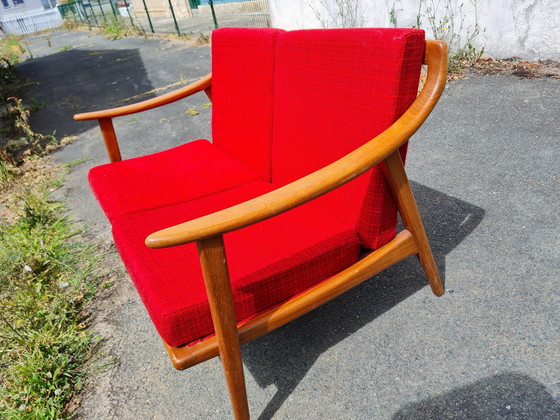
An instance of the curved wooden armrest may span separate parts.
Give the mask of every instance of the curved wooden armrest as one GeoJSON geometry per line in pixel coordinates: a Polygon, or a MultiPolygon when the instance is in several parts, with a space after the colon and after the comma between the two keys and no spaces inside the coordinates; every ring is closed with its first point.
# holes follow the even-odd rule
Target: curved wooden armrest
{"type": "Polygon", "coordinates": [[[440,41],[427,41],[424,63],[428,65],[428,74],[424,88],[408,110],[392,125],[382,133],[359,148],[331,164],[296,181],[261,196],[221,211],[198,218],[154,233],[148,236],[145,242],[149,248],[163,248],[208,239],[258,222],[277,215],[320,196],[354,179],[391,155],[412,136],[426,119],[436,104],[445,86],[447,70],[447,45],[440,41]]]}
{"type": "Polygon", "coordinates": [[[175,90],[166,94],[137,103],[125,106],[109,109],[79,114],[74,115],[74,120],[80,121],[113,118],[127,115],[144,111],[168,104],[191,95],[202,90],[210,89],[212,77],[210,73],[197,81],[186,86],[175,90]]]}

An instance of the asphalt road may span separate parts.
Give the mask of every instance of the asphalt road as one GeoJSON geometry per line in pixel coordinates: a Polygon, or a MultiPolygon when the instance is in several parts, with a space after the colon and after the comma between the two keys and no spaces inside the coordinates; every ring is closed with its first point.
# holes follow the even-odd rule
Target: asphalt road
{"type": "MultiPolygon", "coordinates": [[[[404,261],[300,319],[243,347],[251,416],[262,419],[560,419],[560,170],[558,159],[560,132],[560,79],[548,78],[523,79],[506,73],[492,76],[472,75],[449,84],[436,110],[411,142],[407,168],[447,291],[442,298],[433,297],[415,260],[404,261]]],[[[19,65],[20,70],[37,82],[27,94],[49,105],[32,115],[32,124],[38,132],[78,135],[79,139],[54,155],[59,162],[89,159],[75,167],[57,197],[63,199],[75,217],[85,223],[100,243],[110,244],[110,228],[87,186],[87,169],[108,161],[96,124],[73,122],[72,114],[150,97],[168,90],[145,94],[184,79],[194,80],[209,71],[209,47],[191,47],[176,41],[133,38],[111,41],[85,33],[57,32],[29,39],[35,59],[19,65]]],[[[104,350],[115,362],[114,366],[96,375],[86,387],[78,419],[218,419],[230,417],[230,406],[218,358],[182,372],[175,371],[135,291],[119,263],[109,259],[115,268],[115,287],[103,293],[96,305],[95,330],[105,337],[104,350]]],[[[199,138],[209,138],[211,108],[202,108],[208,99],[202,95],[140,115],[120,118],[115,123],[124,158],[150,153],[199,138]],[[184,112],[194,106],[200,113],[195,116],[184,112]]]]}

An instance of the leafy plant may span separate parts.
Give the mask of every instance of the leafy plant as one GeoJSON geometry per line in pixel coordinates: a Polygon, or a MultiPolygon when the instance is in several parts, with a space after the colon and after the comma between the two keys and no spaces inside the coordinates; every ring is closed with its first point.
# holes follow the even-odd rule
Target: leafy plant
{"type": "Polygon", "coordinates": [[[389,12],[389,19],[391,24],[395,27],[399,26],[398,25],[397,18],[396,1],[395,1],[392,6],[389,12]]]}
{"type": "Polygon", "coordinates": [[[210,35],[202,32],[200,32],[198,36],[196,41],[196,45],[200,46],[209,44],[210,40],[210,35]]]}
{"type": "Polygon", "coordinates": [[[473,45],[473,40],[480,35],[481,29],[478,23],[478,12],[477,7],[479,0],[469,0],[474,9],[474,27],[464,27],[465,15],[463,9],[463,3],[457,4],[452,0],[420,0],[418,13],[416,27],[420,28],[423,24],[423,19],[427,20],[426,29],[431,31],[434,39],[445,41],[449,48],[450,53],[449,58],[449,67],[450,71],[457,71],[461,68],[474,62],[480,58],[484,49],[477,50],[473,45]]]}
{"type": "Polygon", "coordinates": [[[104,35],[111,39],[116,40],[121,38],[124,36],[125,26],[122,22],[122,20],[118,18],[114,18],[101,25],[104,35]]]}
{"type": "Polygon", "coordinates": [[[467,66],[471,65],[477,62],[482,56],[484,52],[484,48],[479,49],[475,48],[470,42],[458,51],[451,55],[449,59],[449,71],[453,73],[454,72],[459,72],[463,68],[467,66]]]}
{"type": "Polygon", "coordinates": [[[110,39],[115,40],[120,39],[127,36],[138,36],[145,35],[143,30],[127,23],[126,20],[119,17],[115,17],[105,22],[101,23],[101,29],[105,36],[110,39]]]}
{"type": "Polygon", "coordinates": [[[12,141],[12,144],[19,147],[23,144],[29,147],[26,153],[32,153],[39,154],[42,152],[44,144],[53,143],[57,143],[57,139],[52,135],[44,135],[33,131],[29,123],[29,117],[31,112],[28,108],[24,106],[21,99],[14,97],[7,98],[15,103],[12,110],[15,117],[15,128],[24,136],[12,141]]]}
{"type": "Polygon", "coordinates": [[[31,113],[47,108],[47,104],[43,102],[38,102],[36,98],[33,96],[29,99],[30,103],[29,106],[26,107],[31,113]]]}
{"type": "Polygon", "coordinates": [[[363,19],[359,12],[358,0],[336,0],[332,1],[326,0],[319,0],[319,5],[317,8],[314,1],[307,0],[309,7],[312,9],[315,16],[323,28],[346,28],[359,27],[363,25],[363,19]]]}
{"type": "Polygon", "coordinates": [[[10,185],[10,184],[17,175],[18,172],[16,167],[11,163],[11,159],[4,154],[5,153],[0,153],[0,191],[1,191],[10,185]]]}

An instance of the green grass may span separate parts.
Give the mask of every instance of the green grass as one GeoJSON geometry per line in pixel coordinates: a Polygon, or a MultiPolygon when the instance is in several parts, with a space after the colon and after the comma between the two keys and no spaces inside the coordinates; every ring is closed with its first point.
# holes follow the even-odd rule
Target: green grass
{"type": "Polygon", "coordinates": [[[19,59],[25,50],[21,44],[22,37],[11,34],[2,37],[0,44],[0,57],[5,65],[10,65],[12,66],[19,63],[19,59]]]}
{"type": "Polygon", "coordinates": [[[120,17],[115,17],[101,24],[101,29],[104,35],[108,38],[113,40],[117,40],[127,36],[140,36],[145,35],[143,31],[135,26],[131,26],[126,19],[120,17]]]}
{"type": "MultiPolygon", "coordinates": [[[[71,414],[66,407],[80,389],[86,374],[84,363],[94,355],[95,339],[87,327],[88,316],[86,304],[93,296],[101,275],[97,272],[98,260],[95,247],[80,238],[80,231],[64,214],[63,205],[49,200],[49,192],[63,181],[60,176],[40,176],[30,174],[30,185],[20,187],[18,192],[7,200],[12,211],[4,212],[0,225],[0,419],[68,419],[71,414]]],[[[38,169],[45,164],[37,164],[38,169]]]]}
{"type": "Polygon", "coordinates": [[[3,106],[0,136],[0,419],[65,419],[71,417],[75,399],[87,373],[84,364],[94,355],[96,341],[87,327],[88,322],[87,303],[91,300],[102,277],[99,270],[98,257],[95,246],[83,239],[79,228],[66,217],[63,206],[49,199],[50,192],[60,186],[67,171],[78,162],[66,165],[54,165],[42,156],[76,139],[69,137],[58,140],[52,135],[43,135],[32,130],[29,119],[30,113],[46,106],[31,99],[31,107],[26,107],[18,97],[7,98],[22,93],[25,83],[14,68],[23,49],[17,38],[7,37],[0,41],[0,100],[3,106]]]}

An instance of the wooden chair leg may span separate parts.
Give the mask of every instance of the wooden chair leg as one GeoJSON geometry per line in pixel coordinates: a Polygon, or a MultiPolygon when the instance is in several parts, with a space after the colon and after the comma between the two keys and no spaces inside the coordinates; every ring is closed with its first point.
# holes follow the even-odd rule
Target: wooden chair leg
{"type": "Polygon", "coordinates": [[[397,150],[384,161],[384,173],[394,198],[397,204],[405,229],[411,232],[417,244],[419,251],[418,258],[433,292],[436,296],[440,296],[444,294],[444,290],[433,256],[428,240],[404,167],[400,154],[397,150]]]}
{"type": "Polygon", "coordinates": [[[218,342],[218,346],[235,418],[239,420],[249,420],[249,413],[238,331],[237,327],[224,245],[222,235],[197,242],[198,250],[211,311],[212,318],[218,342]]]}

